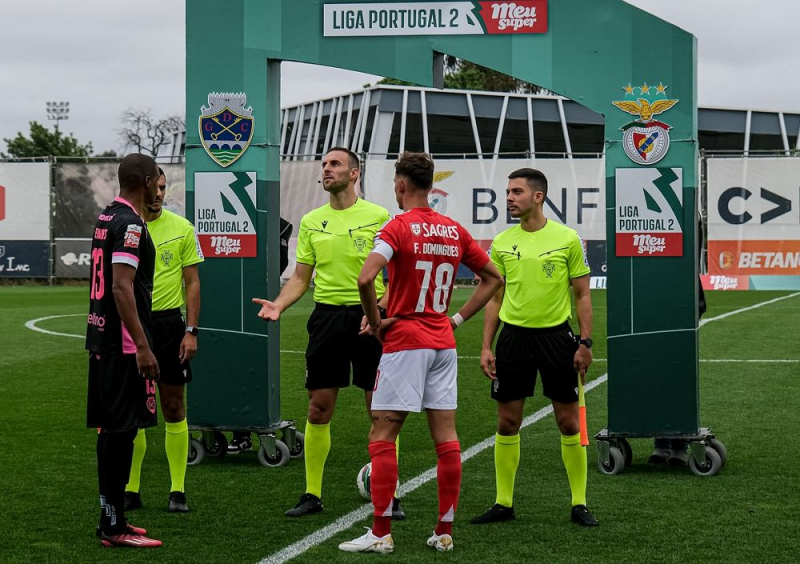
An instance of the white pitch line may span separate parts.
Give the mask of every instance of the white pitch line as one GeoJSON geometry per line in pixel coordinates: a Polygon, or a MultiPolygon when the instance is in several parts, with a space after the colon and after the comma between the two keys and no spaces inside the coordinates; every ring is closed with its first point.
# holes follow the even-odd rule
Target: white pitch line
{"type": "Polygon", "coordinates": [[[713,363],[800,363],[800,360],[794,359],[701,359],[700,362],[713,363]]]}
{"type": "MultiPolygon", "coordinates": [[[[281,564],[295,558],[309,549],[326,541],[372,514],[372,507],[369,503],[341,517],[335,521],[301,540],[260,561],[258,564],[281,564]]],[[[435,479],[437,474],[437,468],[434,466],[412,479],[402,484],[398,490],[400,496],[410,493],[426,483],[435,479]]],[[[461,454],[462,464],[494,445],[494,435],[470,447],[461,454]]],[[[542,419],[552,413],[553,409],[551,405],[543,408],[525,418],[522,423],[521,429],[526,427],[542,419]]],[[[607,381],[607,373],[586,384],[585,391],[587,392],[607,381]]]]}
{"type": "Polygon", "coordinates": [[[36,323],[47,320],[68,317],[81,316],[85,316],[85,313],[80,313],[78,314],[71,314],[51,316],[31,320],[25,323],[25,327],[35,331],[50,335],[70,337],[73,338],[85,338],[85,335],[79,335],[49,331],[36,326],[36,323]]]}
{"type": "Polygon", "coordinates": [[[800,296],[800,291],[789,295],[758,303],[748,307],[722,314],[716,317],[704,319],[700,321],[699,326],[701,327],[708,323],[726,318],[744,312],[756,309],[766,305],[769,305],[783,300],[798,296],[800,296]]]}
{"type": "MultiPolygon", "coordinates": [[[[305,552],[309,549],[326,541],[335,535],[369,516],[373,510],[368,504],[341,517],[332,523],[262,560],[257,564],[281,564],[288,561],[305,552]]],[[[399,487],[398,493],[402,495],[409,493],[436,477],[436,467],[432,467],[399,487]]],[[[757,304],[704,320],[700,325],[744,312],[785,299],[800,295],[800,292],[757,304]]],[[[462,452],[462,463],[468,460],[494,444],[494,436],[491,436],[462,452]]],[[[552,413],[552,406],[547,406],[524,419],[521,428],[525,428],[552,413]]],[[[607,372],[584,387],[587,392],[607,381],[607,372]]]]}
{"type": "MultiPolygon", "coordinates": [[[[700,362],[715,363],[800,363],[800,360],[796,359],[700,359],[700,362]]],[[[281,349],[279,353],[286,354],[296,354],[300,355],[305,354],[305,351],[289,350],[285,350],[281,349]]],[[[461,360],[479,360],[480,356],[458,356],[457,358],[461,360]]],[[[593,362],[597,363],[602,362],[607,362],[607,359],[603,358],[594,358],[593,362]]]]}
{"type": "MultiPolygon", "coordinates": [[[[25,323],[25,326],[30,329],[45,334],[75,338],[85,338],[85,335],[79,335],[49,331],[36,326],[37,322],[59,318],[86,315],[85,314],[73,314],[50,316],[31,320],[25,323]]],[[[717,363],[800,363],[800,360],[794,359],[701,359],[700,362],[717,363]]],[[[288,350],[281,349],[280,354],[293,354],[304,355],[306,351],[288,350]]],[[[479,360],[480,356],[458,356],[459,359],[466,360],[479,360]]],[[[594,358],[593,362],[606,362],[608,359],[600,358],[594,358]]],[[[712,317],[709,321],[716,319],[712,317]]],[[[237,330],[233,332],[239,333],[237,330]]],[[[257,335],[262,337],[265,335],[257,335]]]]}

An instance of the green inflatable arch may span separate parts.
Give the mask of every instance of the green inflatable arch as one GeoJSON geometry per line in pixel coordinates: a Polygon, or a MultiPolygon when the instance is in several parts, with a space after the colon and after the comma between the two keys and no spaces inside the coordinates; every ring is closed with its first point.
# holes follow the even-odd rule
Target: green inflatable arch
{"type": "Polygon", "coordinates": [[[605,143],[608,261],[608,309],[609,431],[644,436],[698,432],[698,353],[696,221],[697,167],[696,40],[691,34],[619,0],[564,0],[379,2],[328,2],[324,0],[187,0],[186,168],[188,216],[197,223],[208,260],[202,265],[203,303],[203,351],[189,399],[193,425],[227,428],[270,426],[280,419],[278,326],[258,320],[251,296],[278,295],[278,225],[280,166],[280,61],[295,61],[355,70],[431,86],[438,82],[433,65],[437,52],[454,55],[538,85],[576,101],[605,116],[605,143]]]}

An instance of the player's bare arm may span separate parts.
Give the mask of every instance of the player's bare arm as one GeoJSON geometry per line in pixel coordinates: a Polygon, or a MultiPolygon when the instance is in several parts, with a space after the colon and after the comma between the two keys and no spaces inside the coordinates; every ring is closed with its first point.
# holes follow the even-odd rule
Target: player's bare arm
{"type": "MultiPolygon", "coordinates": [[[[591,338],[593,321],[590,286],[590,276],[586,275],[581,277],[572,279],[571,283],[575,297],[576,309],[581,339],[591,338]]],[[[579,373],[585,383],[585,375],[592,362],[592,350],[581,344],[575,354],[574,361],[575,368],[579,373]]]]}
{"type": "Polygon", "coordinates": [[[492,348],[496,334],[500,324],[499,314],[502,304],[504,296],[505,286],[501,286],[492,297],[487,304],[484,310],[484,318],[483,337],[480,361],[482,370],[487,377],[496,381],[496,370],[494,353],[492,348]]]}
{"type": "MultiPolygon", "coordinates": [[[[187,325],[191,327],[197,327],[199,323],[200,297],[200,289],[199,270],[197,265],[192,265],[183,268],[183,277],[185,285],[186,297],[186,317],[187,325]]],[[[179,353],[181,363],[188,361],[195,357],[197,350],[197,336],[190,333],[186,332],[182,340],[179,353]]]]}
{"type": "Polygon", "coordinates": [[[258,314],[259,317],[268,321],[278,321],[282,312],[298,301],[305,293],[309,288],[313,272],[313,266],[302,263],[297,263],[294,271],[291,277],[283,287],[278,297],[274,301],[258,298],[252,298],[253,302],[261,305],[261,309],[258,314]]]}
{"type": "Polygon", "coordinates": [[[112,264],[113,278],[112,291],[119,314],[122,321],[129,332],[137,350],[136,357],[139,372],[146,378],[158,378],[160,373],[157,361],[150,347],[138,316],[133,289],[133,285],[136,269],[126,264],[112,264]]]}
{"type": "Polygon", "coordinates": [[[498,290],[504,286],[504,280],[497,268],[490,260],[475,274],[480,278],[478,285],[468,300],[459,310],[456,315],[460,317],[464,322],[471,318],[491,300],[498,290]]]}
{"type": "Polygon", "coordinates": [[[369,328],[374,332],[378,331],[381,325],[381,320],[378,308],[378,302],[374,284],[375,279],[389,261],[380,253],[372,252],[368,256],[363,265],[358,280],[358,284],[362,307],[363,307],[369,328]]]}
{"type": "MultiPolygon", "coordinates": [[[[390,285],[388,281],[385,284],[385,291],[382,297],[379,299],[377,303],[379,310],[387,310],[388,304],[390,285]]],[[[364,315],[361,322],[360,327],[360,334],[371,334],[371,330],[369,327],[369,323],[366,315],[364,315]]]]}

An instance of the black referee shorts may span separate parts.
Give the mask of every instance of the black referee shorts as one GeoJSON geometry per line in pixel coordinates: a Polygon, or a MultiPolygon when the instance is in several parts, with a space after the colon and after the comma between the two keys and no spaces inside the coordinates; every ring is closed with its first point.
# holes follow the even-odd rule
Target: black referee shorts
{"type": "Polygon", "coordinates": [[[105,432],[120,432],[155,426],[157,422],[157,409],[155,395],[155,380],[146,379],[139,373],[135,354],[96,353],[90,351],[88,385],[87,418],[87,427],[100,428],[105,432]]]}
{"type": "Polygon", "coordinates": [[[160,374],[159,382],[174,385],[182,385],[192,381],[191,369],[188,361],[183,363],[179,362],[180,354],[180,345],[185,335],[186,326],[180,308],[173,309],[152,312],[152,318],[153,324],[151,333],[154,346],[153,351],[159,365],[160,374]]]}
{"type": "Polygon", "coordinates": [[[382,351],[382,344],[374,336],[359,336],[360,324],[364,314],[361,305],[339,306],[317,303],[307,323],[309,341],[306,353],[307,370],[305,385],[308,390],[331,388],[342,388],[350,386],[350,374],[352,365],[352,384],[365,390],[373,390],[382,351]]]}
{"type": "Polygon", "coordinates": [[[554,401],[565,403],[578,402],[577,383],[578,374],[574,367],[574,355],[579,345],[567,321],[561,325],[549,328],[526,328],[505,323],[498,338],[495,352],[497,380],[492,382],[491,395],[496,401],[507,402],[534,396],[537,373],[541,375],[544,396],[554,401]]]}

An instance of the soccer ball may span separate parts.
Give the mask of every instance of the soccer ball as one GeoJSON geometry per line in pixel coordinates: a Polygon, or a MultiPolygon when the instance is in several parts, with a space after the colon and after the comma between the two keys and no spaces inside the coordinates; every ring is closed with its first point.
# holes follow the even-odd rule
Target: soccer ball
{"type": "Polygon", "coordinates": [[[360,470],[357,476],[357,484],[358,490],[362,497],[367,500],[371,500],[371,479],[372,465],[371,462],[363,466],[360,470]]]}
{"type": "MultiPolygon", "coordinates": [[[[367,500],[371,500],[371,481],[372,465],[371,462],[362,467],[357,476],[356,485],[357,483],[358,490],[362,497],[367,500]]],[[[398,478],[396,489],[399,489],[400,483],[398,478]]]]}

